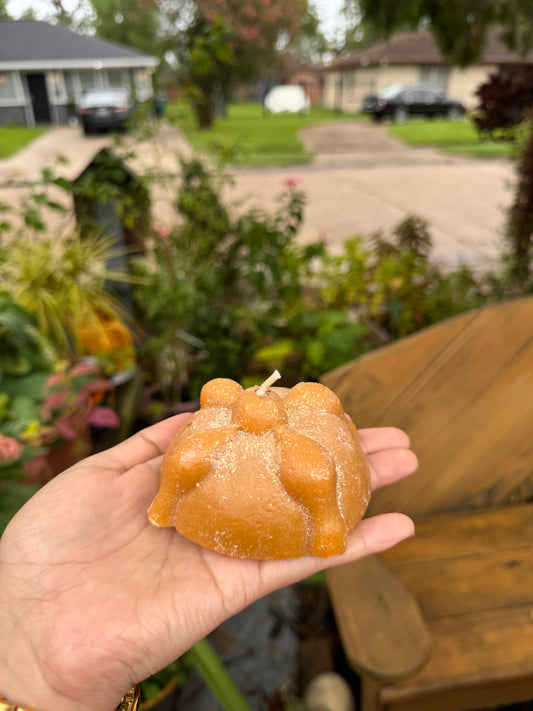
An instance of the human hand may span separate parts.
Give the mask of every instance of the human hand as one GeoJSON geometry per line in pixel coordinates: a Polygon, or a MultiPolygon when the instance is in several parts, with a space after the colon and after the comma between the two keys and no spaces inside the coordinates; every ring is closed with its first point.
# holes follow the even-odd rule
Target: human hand
{"type": "MultiPolygon", "coordinates": [[[[160,529],[149,523],[146,511],[157,490],[161,457],[177,429],[186,421],[188,415],[177,415],[144,430],[114,448],[89,457],[55,478],[32,498],[12,520],[0,542],[0,640],[0,691],[9,699],[46,711],[113,711],[128,688],[170,663],[222,622],[265,594],[326,568],[384,550],[414,533],[412,521],[402,514],[387,514],[364,519],[350,536],[346,553],[326,559],[310,557],[279,561],[260,561],[227,557],[195,545],[170,528],[160,529]]],[[[362,446],[369,459],[373,489],[393,482],[415,471],[417,462],[405,433],[392,427],[360,430],[362,446]]]]}

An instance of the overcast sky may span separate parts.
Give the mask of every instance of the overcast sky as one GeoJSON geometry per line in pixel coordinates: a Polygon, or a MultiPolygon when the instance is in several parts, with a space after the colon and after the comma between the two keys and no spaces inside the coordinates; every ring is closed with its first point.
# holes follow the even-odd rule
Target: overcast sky
{"type": "MultiPolygon", "coordinates": [[[[324,34],[329,38],[334,38],[337,24],[338,14],[343,4],[343,0],[311,0],[322,23],[324,34]]],[[[38,18],[42,19],[51,14],[52,8],[51,3],[44,0],[8,0],[7,5],[8,12],[15,18],[19,17],[28,7],[33,7],[38,18]]],[[[78,0],[64,0],[65,7],[69,10],[75,8],[78,4],[78,0]]]]}

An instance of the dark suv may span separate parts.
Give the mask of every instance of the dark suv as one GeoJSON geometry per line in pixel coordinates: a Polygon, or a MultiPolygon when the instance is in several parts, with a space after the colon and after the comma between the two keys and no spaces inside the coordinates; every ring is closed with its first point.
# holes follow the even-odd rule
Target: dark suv
{"type": "Polygon", "coordinates": [[[443,117],[453,120],[458,118],[465,113],[465,108],[461,102],[449,98],[442,92],[423,87],[406,87],[402,85],[393,85],[385,89],[376,95],[365,97],[362,106],[362,112],[370,114],[375,121],[379,121],[389,116],[395,123],[402,123],[412,116],[443,117]]]}

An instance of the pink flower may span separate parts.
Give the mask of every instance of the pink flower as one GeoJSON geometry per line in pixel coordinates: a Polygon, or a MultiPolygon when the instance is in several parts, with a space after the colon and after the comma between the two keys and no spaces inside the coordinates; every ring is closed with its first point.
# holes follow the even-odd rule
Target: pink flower
{"type": "Polygon", "coordinates": [[[247,33],[247,37],[249,40],[253,40],[257,38],[260,32],[260,30],[258,26],[253,26],[249,28],[248,29],[247,33]]]}
{"type": "Polygon", "coordinates": [[[301,180],[294,177],[286,177],[282,182],[283,185],[290,188],[291,187],[295,187],[302,182],[301,181],[301,180]]]}
{"type": "Polygon", "coordinates": [[[24,447],[17,439],[0,434],[0,461],[13,460],[17,460],[20,456],[24,447]]]}
{"type": "Polygon", "coordinates": [[[32,478],[37,480],[41,478],[45,472],[46,466],[46,454],[40,454],[34,458],[29,461],[25,462],[23,467],[26,474],[32,478]]]}
{"type": "Polygon", "coordinates": [[[63,438],[67,440],[73,440],[76,436],[76,430],[73,422],[71,417],[66,416],[57,419],[54,424],[56,429],[63,438]]]}
{"type": "Polygon", "coordinates": [[[74,408],[78,408],[84,405],[87,401],[91,399],[91,395],[97,394],[101,394],[113,388],[112,382],[104,379],[99,379],[86,384],[79,392],[74,402],[74,408]]]}
{"type": "Polygon", "coordinates": [[[105,407],[95,407],[90,414],[88,420],[89,424],[99,427],[107,427],[111,428],[118,427],[120,423],[120,420],[118,416],[112,409],[105,407]]]}
{"type": "Polygon", "coordinates": [[[42,405],[41,410],[42,417],[46,420],[49,418],[53,410],[58,410],[66,406],[68,394],[68,390],[64,389],[50,394],[42,405]]]}
{"type": "Polygon", "coordinates": [[[160,225],[153,225],[152,228],[154,231],[162,237],[165,237],[169,235],[171,230],[167,227],[160,225]]]}
{"type": "Polygon", "coordinates": [[[78,377],[84,375],[94,375],[99,373],[99,369],[93,364],[85,362],[75,364],[71,371],[71,372],[74,377],[78,377]]]}
{"type": "Polygon", "coordinates": [[[46,379],[45,384],[46,387],[49,388],[59,384],[63,381],[63,377],[64,377],[62,373],[56,373],[52,375],[51,375],[46,379]]]}

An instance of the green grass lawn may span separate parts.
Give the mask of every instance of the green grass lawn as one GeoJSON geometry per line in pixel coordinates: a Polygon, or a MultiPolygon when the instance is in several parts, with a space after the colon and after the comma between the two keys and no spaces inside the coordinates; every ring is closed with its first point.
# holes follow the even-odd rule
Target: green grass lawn
{"type": "Polygon", "coordinates": [[[388,127],[389,134],[413,146],[429,146],[453,154],[478,158],[506,157],[511,155],[512,144],[505,141],[481,140],[470,118],[464,118],[458,121],[438,120],[411,120],[403,124],[392,125],[388,127]]]}
{"type": "Polygon", "coordinates": [[[217,119],[213,128],[209,130],[200,130],[196,128],[192,113],[184,102],[176,102],[167,107],[167,118],[176,122],[194,148],[200,152],[209,152],[217,144],[231,150],[235,149],[236,153],[230,162],[241,167],[248,166],[281,166],[311,162],[312,155],[306,152],[298,134],[302,128],[318,124],[339,121],[352,121],[357,117],[337,113],[331,110],[313,107],[307,115],[265,115],[260,104],[251,102],[229,105],[226,119],[217,119]]]}
{"type": "Polygon", "coordinates": [[[47,129],[35,128],[29,128],[21,126],[0,126],[0,159],[4,159],[9,157],[23,148],[40,135],[47,129]]]}

